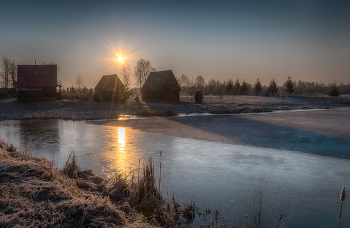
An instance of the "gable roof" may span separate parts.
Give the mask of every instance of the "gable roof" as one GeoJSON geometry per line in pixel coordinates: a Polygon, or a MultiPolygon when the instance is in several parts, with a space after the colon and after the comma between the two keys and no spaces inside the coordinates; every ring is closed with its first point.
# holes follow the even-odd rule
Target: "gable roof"
{"type": "Polygon", "coordinates": [[[18,65],[17,76],[17,87],[20,88],[32,88],[53,87],[57,87],[57,65],[18,65]]]}
{"type": "Polygon", "coordinates": [[[102,77],[98,83],[95,88],[95,90],[104,90],[110,88],[120,89],[124,87],[124,86],[121,81],[117,75],[118,74],[113,74],[111,75],[106,75],[102,76],[102,77]]]}
{"type": "Polygon", "coordinates": [[[168,78],[170,81],[175,83],[170,86],[167,87],[173,90],[177,90],[181,91],[181,89],[172,71],[173,70],[168,70],[164,71],[161,71],[151,72],[148,77],[141,90],[144,91],[160,91],[163,87],[168,78]]]}

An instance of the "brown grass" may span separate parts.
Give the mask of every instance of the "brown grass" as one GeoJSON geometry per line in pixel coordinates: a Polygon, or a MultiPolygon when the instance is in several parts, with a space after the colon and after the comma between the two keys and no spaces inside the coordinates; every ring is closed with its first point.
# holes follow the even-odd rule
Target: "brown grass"
{"type": "Polygon", "coordinates": [[[44,157],[33,156],[31,152],[18,151],[13,145],[7,145],[4,141],[0,141],[1,158],[0,163],[0,178],[3,182],[0,186],[0,227],[79,227],[117,227],[121,226],[134,227],[160,226],[167,227],[176,227],[179,214],[173,200],[168,200],[162,197],[157,187],[152,160],[138,173],[134,171],[128,174],[116,174],[112,179],[104,179],[97,176],[90,170],[83,170],[78,166],[74,151],[70,154],[63,169],[58,169],[53,162],[44,157]]]}
{"type": "MultiPolygon", "coordinates": [[[[66,169],[68,175],[73,174],[76,179],[69,178],[50,161],[45,158],[41,158],[23,153],[12,146],[8,146],[4,141],[0,141],[0,149],[3,153],[7,153],[7,158],[1,158],[0,163],[0,177],[1,181],[0,190],[0,227],[108,227],[131,226],[139,226],[139,222],[135,223],[136,212],[130,212],[129,208],[125,205],[118,205],[114,203],[107,197],[103,197],[103,181],[90,171],[84,171],[78,172],[79,168],[71,163],[67,164],[66,169]]],[[[74,155],[70,161],[74,160],[74,155]]]]}

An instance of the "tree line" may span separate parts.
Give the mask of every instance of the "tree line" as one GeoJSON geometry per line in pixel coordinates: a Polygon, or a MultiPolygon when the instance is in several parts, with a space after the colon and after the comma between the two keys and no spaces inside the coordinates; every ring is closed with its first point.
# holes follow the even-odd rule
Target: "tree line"
{"type": "Polygon", "coordinates": [[[226,95],[253,95],[276,96],[304,95],[309,96],[325,95],[326,94],[332,96],[339,96],[339,94],[350,94],[350,83],[345,84],[343,83],[337,84],[336,82],[327,84],[323,83],[301,81],[303,80],[293,81],[292,77],[288,76],[283,84],[278,85],[276,79],[273,77],[268,85],[262,85],[259,77],[253,85],[244,80],[240,81],[238,78],[234,81],[230,79],[222,81],[215,79],[211,79],[206,82],[203,76],[199,75],[194,79],[188,77],[185,73],[176,79],[182,89],[182,95],[194,95],[195,91],[200,91],[206,95],[217,95],[221,96],[226,95]]]}
{"type": "MultiPolygon", "coordinates": [[[[234,81],[230,79],[222,81],[214,79],[211,79],[206,82],[202,75],[198,75],[195,79],[189,78],[185,73],[176,79],[182,89],[182,95],[193,95],[197,90],[201,91],[205,94],[220,95],[218,96],[229,95],[263,95],[267,96],[304,95],[309,95],[313,96],[318,95],[327,94],[331,96],[339,96],[339,94],[350,94],[350,83],[345,84],[343,83],[337,84],[336,82],[327,84],[315,82],[297,81],[293,81],[290,75],[282,85],[278,86],[276,81],[273,77],[268,85],[261,85],[259,77],[253,85],[244,80],[240,81],[238,78],[234,81]]],[[[142,58],[140,58],[132,72],[128,66],[124,66],[121,71],[121,79],[125,87],[124,97],[128,98],[134,93],[139,93],[136,88],[132,88],[132,75],[140,91],[143,84],[144,84],[150,72],[155,71],[155,70],[150,61],[142,58]]],[[[17,80],[17,63],[6,56],[4,56],[1,61],[0,82],[2,88],[15,88],[17,80]]],[[[91,89],[87,89],[83,82],[83,77],[79,75],[76,78],[76,83],[77,89],[73,86],[69,88],[63,89],[64,93],[69,94],[91,94],[91,89]]],[[[40,63],[43,65],[56,64],[52,61],[40,63]]],[[[59,86],[62,85],[59,81],[59,86]]]]}

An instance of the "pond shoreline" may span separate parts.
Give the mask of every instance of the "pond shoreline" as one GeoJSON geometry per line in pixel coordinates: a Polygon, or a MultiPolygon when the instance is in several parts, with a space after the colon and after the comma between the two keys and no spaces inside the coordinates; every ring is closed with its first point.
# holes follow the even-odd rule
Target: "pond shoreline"
{"type": "Polygon", "coordinates": [[[196,113],[229,114],[252,113],[260,113],[284,110],[326,109],[331,109],[341,107],[350,107],[350,98],[346,96],[337,98],[327,98],[289,97],[283,99],[275,97],[245,96],[225,96],[223,100],[217,96],[207,97],[202,104],[197,104],[193,102],[193,98],[184,96],[180,98],[180,102],[173,103],[169,103],[134,101],[110,103],[111,102],[100,102],[77,100],[67,100],[27,103],[21,103],[14,99],[0,100],[0,121],[5,120],[49,119],[78,120],[88,120],[117,119],[121,116],[125,115],[148,116],[173,116],[183,113],[187,114],[196,113]]]}

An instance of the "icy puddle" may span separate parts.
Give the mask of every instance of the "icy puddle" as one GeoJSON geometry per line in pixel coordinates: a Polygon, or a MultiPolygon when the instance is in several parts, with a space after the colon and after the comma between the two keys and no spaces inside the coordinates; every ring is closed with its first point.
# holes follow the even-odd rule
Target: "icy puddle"
{"type": "MultiPolygon", "coordinates": [[[[340,205],[339,195],[342,187],[350,183],[350,160],[287,150],[249,146],[245,146],[170,136],[160,134],[143,132],[127,127],[123,127],[87,124],[83,121],[39,120],[31,121],[10,121],[0,122],[0,137],[26,150],[31,150],[35,154],[44,155],[54,159],[61,168],[67,159],[70,152],[74,150],[77,156],[79,165],[83,168],[90,168],[103,177],[110,177],[116,172],[122,172],[136,169],[151,157],[155,165],[156,173],[160,174],[159,166],[161,162],[161,188],[164,196],[174,194],[175,198],[187,202],[193,197],[196,204],[199,208],[199,212],[204,212],[206,208],[211,209],[211,214],[207,214],[207,221],[215,216],[215,210],[219,210],[219,216],[223,216],[233,222],[237,216],[242,225],[245,217],[249,212],[249,199],[253,194],[254,186],[259,185],[259,181],[263,176],[268,183],[264,195],[270,194],[269,203],[273,205],[272,214],[280,209],[291,211],[284,214],[284,218],[292,214],[285,227],[336,227],[340,205]]],[[[350,203],[344,202],[341,226],[347,228],[350,224],[350,203]]],[[[307,142],[315,142],[311,134],[303,136],[307,142]]],[[[202,217],[197,214],[195,221],[197,225],[203,223],[202,217]]],[[[267,138],[268,143],[278,142],[278,138],[267,138]]],[[[343,151],[347,145],[340,145],[343,151]]]]}

